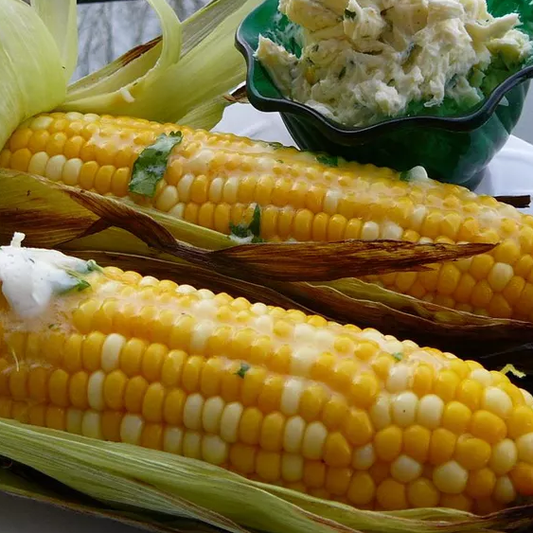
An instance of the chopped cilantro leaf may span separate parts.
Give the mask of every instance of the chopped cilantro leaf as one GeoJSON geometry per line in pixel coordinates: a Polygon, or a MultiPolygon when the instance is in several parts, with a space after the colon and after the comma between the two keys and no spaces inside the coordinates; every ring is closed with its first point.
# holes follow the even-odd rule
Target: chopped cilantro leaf
{"type": "Polygon", "coordinates": [[[341,70],[338,76],[339,81],[340,80],[343,79],[346,74],[346,67],[344,66],[341,70]]]}
{"type": "Polygon", "coordinates": [[[96,271],[100,272],[103,270],[102,269],[94,260],[91,260],[87,261],[87,270],[88,272],[92,272],[96,271]]]}
{"type": "Polygon", "coordinates": [[[267,144],[273,148],[277,150],[278,149],[284,148],[284,145],[282,143],[276,142],[268,142],[267,144]]]}
{"type": "Polygon", "coordinates": [[[345,18],[350,19],[352,20],[356,18],[356,12],[346,9],[345,8],[344,14],[345,18]]]}
{"type": "Polygon", "coordinates": [[[409,182],[411,178],[411,176],[410,171],[404,171],[400,173],[399,176],[400,181],[409,182]]]}
{"type": "Polygon", "coordinates": [[[76,284],[73,288],[73,290],[80,292],[86,289],[91,287],[90,283],[85,280],[79,278],[76,284]]]}
{"type": "Polygon", "coordinates": [[[83,279],[76,276],[72,276],[73,280],[73,282],[71,286],[61,291],[60,294],[66,294],[74,291],[81,292],[91,287],[90,283],[83,279]]]}
{"type": "Polygon", "coordinates": [[[318,162],[327,166],[333,167],[337,167],[338,165],[338,156],[320,155],[315,158],[318,162]]]}
{"type": "Polygon", "coordinates": [[[259,205],[256,204],[252,218],[252,219],[249,225],[249,229],[255,237],[260,235],[260,227],[261,211],[259,205]]]}
{"type": "Polygon", "coordinates": [[[251,238],[251,243],[260,243],[265,241],[260,236],[261,226],[261,208],[256,203],[250,224],[241,223],[236,225],[230,223],[230,235],[242,239],[251,238]]]}
{"type": "Polygon", "coordinates": [[[399,352],[396,352],[391,355],[398,361],[402,360],[403,356],[403,353],[399,352]]]}
{"type": "Polygon", "coordinates": [[[251,366],[246,363],[241,363],[240,367],[235,374],[236,375],[243,379],[250,368],[250,367],[251,366]]]}
{"type": "Polygon", "coordinates": [[[176,131],[169,134],[161,134],[153,144],[145,148],[140,154],[133,166],[132,177],[129,186],[129,191],[135,193],[145,196],[152,197],[154,196],[158,182],[162,179],[165,173],[169,156],[173,148],[182,141],[183,137],[182,132],[176,131]]]}

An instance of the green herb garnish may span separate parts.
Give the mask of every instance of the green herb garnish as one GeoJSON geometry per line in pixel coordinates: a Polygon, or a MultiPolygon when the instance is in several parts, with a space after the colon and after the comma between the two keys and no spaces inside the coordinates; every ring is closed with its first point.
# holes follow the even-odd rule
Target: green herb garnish
{"type": "Polygon", "coordinates": [[[129,191],[135,193],[145,196],[152,197],[155,195],[156,187],[160,180],[163,179],[167,166],[169,156],[173,148],[182,141],[183,137],[181,130],[167,134],[161,134],[153,144],[145,148],[140,154],[133,166],[132,177],[129,186],[129,191]]]}
{"type": "Polygon", "coordinates": [[[403,356],[403,353],[399,352],[396,352],[391,355],[398,361],[402,360],[403,356]]]}
{"type": "Polygon", "coordinates": [[[284,148],[284,146],[282,143],[276,142],[268,142],[267,144],[276,150],[279,149],[284,148]]]}
{"type": "Polygon", "coordinates": [[[400,172],[399,177],[400,181],[409,182],[411,178],[411,174],[410,171],[402,171],[404,172],[400,172]]]}
{"type": "Polygon", "coordinates": [[[243,379],[250,368],[250,367],[251,366],[246,363],[241,363],[239,370],[236,371],[235,374],[236,375],[243,379]]]}
{"type": "Polygon", "coordinates": [[[320,155],[316,157],[316,161],[320,163],[330,167],[338,167],[338,156],[320,155]]]}
{"type": "Polygon", "coordinates": [[[67,294],[71,292],[81,292],[91,287],[90,283],[84,279],[77,276],[69,272],[69,274],[73,279],[73,284],[69,287],[61,291],[60,290],[60,294],[67,294]]]}
{"type": "Polygon", "coordinates": [[[350,19],[352,20],[356,18],[356,12],[346,9],[345,8],[344,14],[345,18],[350,19]]]}
{"type": "Polygon", "coordinates": [[[243,223],[245,222],[235,225],[230,222],[230,235],[242,239],[251,238],[251,243],[260,243],[265,241],[260,236],[261,211],[260,207],[256,203],[250,224],[243,223]]]}
{"type": "Polygon", "coordinates": [[[96,271],[101,272],[104,270],[93,260],[88,260],[87,263],[87,272],[94,272],[96,271]]]}
{"type": "Polygon", "coordinates": [[[346,74],[346,67],[344,66],[341,70],[338,76],[339,81],[340,80],[343,79],[346,74]]]}

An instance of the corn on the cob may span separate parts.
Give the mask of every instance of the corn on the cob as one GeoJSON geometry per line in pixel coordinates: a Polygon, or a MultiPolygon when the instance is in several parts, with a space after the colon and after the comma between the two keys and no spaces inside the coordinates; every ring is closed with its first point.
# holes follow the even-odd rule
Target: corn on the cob
{"type": "Polygon", "coordinates": [[[160,124],[140,119],[90,115],[53,113],[30,119],[15,132],[0,155],[0,167],[32,172],[69,185],[123,198],[127,196],[132,167],[140,152],[160,135],[178,129],[183,132],[183,142],[172,151],[164,179],[159,182],[154,199],[130,195],[134,200],[193,223],[228,234],[231,225],[251,219],[255,205],[261,206],[261,236],[268,241],[287,240],[391,239],[418,242],[492,242],[501,244],[490,253],[454,263],[439,264],[431,272],[390,274],[367,279],[399,292],[452,308],[497,317],[533,320],[533,218],[489,197],[480,197],[460,187],[441,184],[427,179],[403,181],[391,170],[351,163],[337,168],[320,163],[321,157],[225,134],[213,134],[170,124],[160,124]]]}
{"type": "MultiPolygon", "coordinates": [[[[287,310],[173,283],[109,267],[88,272],[83,279],[83,291],[52,295],[51,303],[24,319],[9,299],[0,295],[0,416],[96,438],[131,443],[208,461],[252,478],[370,509],[391,509],[444,506],[483,513],[510,505],[521,496],[533,496],[533,396],[513,385],[506,376],[455,356],[350,325],[344,326],[293,310],[287,310]]],[[[3,277],[0,263],[3,294],[18,298],[3,277]]],[[[39,270],[41,259],[26,249],[36,263],[28,267],[39,270]]],[[[36,289],[41,282],[34,278],[27,283],[36,289]]]]}

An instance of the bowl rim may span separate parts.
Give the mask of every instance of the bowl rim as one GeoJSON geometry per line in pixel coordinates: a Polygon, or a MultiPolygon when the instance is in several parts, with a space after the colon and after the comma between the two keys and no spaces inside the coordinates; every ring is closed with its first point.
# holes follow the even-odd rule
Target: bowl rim
{"type": "MultiPolygon", "coordinates": [[[[255,50],[245,37],[243,29],[250,23],[259,10],[264,9],[266,5],[275,2],[279,5],[279,0],[265,0],[246,16],[237,28],[235,36],[235,45],[244,57],[247,66],[246,85],[247,96],[251,104],[260,111],[286,113],[309,119],[322,129],[327,131],[330,137],[343,141],[354,141],[362,138],[366,140],[389,133],[399,126],[410,125],[459,132],[467,132],[476,129],[484,124],[493,114],[506,93],[521,83],[533,77],[533,64],[523,68],[499,84],[477,110],[461,116],[445,117],[416,115],[415,116],[391,118],[372,125],[354,128],[345,126],[333,120],[328,118],[306,105],[284,97],[275,98],[264,96],[254,84],[256,70],[260,64],[255,55],[255,50]]],[[[277,88],[267,73],[269,83],[277,88]]]]}

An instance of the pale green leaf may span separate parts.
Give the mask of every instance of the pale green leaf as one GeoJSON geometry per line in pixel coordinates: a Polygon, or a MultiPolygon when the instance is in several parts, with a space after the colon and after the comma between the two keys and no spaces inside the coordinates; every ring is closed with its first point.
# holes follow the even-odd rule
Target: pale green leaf
{"type": "Polygon", "coordinates": [[[56,42],[35,10],[20,0],[0,0],[0,147],[4,146],[9,137],[22,121],[41,112],[48,111],[60,104],[65,99],[67,82],[60,54],[56,42]]]}
{"type": "MultiPolygon", "coordinates": [[[[148,43],[139,46],[129,51],[118,59],[72,84],[69,88],[66,102],[70,103],[89,97],[106,94],[117,91],[141,77],[156,64],[158,58],[161,53],[161,36],[148,43]]],[[[214,0],[187,19],[182,24],[182,41],[181,55],[184,55],[196,46],[230,15],[245,4],[246,0],[214,0]]]]}
{"type": "Polygon", "coordinates": [[[139,98],[142,100],[148,97],[157,98],[154,89],[163,74],[170,68],[178,63],[181,55],[182,31],[182,25],[173,9],[163,0],[146,0],[154,10],[159,18],[162,30],[162,41],[160,47],[154,40],[152,49],[148,46],[148,53],[141,55],[123,74],[121,68],[124,63],[124,58],[120,59],[104,69],[102,73],[93,76],[94,83],[85,83],[83,80],[73,87],[68,98],[58,109],[86,112],[121,114],[133,116],[139,116],[127,110],[130,106],[134,109],[139,98]],[[108,91],[102,94],[93,95],[93,90],[108,91]],[[125,112],[116,111],[125,106],[125,112]],[[157,51],[161,52],[154,63],[157,51]]]}
{"type": "Polygon", "coordinates": [[[219,123],[223,116],[225,108],[233,104],[224,98],[224,96],[218,96],[197,106],[184,116],[179,119],[179,124],[195,129],[199,129],[210,130],[219,123]]]}
{"type": "MultiPolygon", "coordinates": [[[[198,106],[207,105],[204,109],[208,118],[202,122],[208,125],[212,122],[212,117],[220,113],[220,105],[207,103],[231,90],[245,79],[245,61],[234,45],[234,38],[237,27],[246,15],[259,4],[262,0],[247,0],[239,9],[235,10],[235,2],[219,0],[205,16],[205,29],[199,30],[202,25],[200,15],[188,24],[199,34],[189,33],[184,50],[189,49],[180,59],[165,69],[160,69],[149,79],[131,83],[121,90],[115,92],[80,98],[71,96],[59,109],[66,111],[93,112],[99,114],[110,113],[116,115],[136,116],[163,122],[178,122],[198,106]],[[208,36],[203,35],[211,29],[208,36]],[[215,14],[210,18],[209,13],[215,14]]],[[[196,111],[194,118],[196,124],[201,123],[202,116],[196,111]]],[[[163,34],[163,48],[167,45],[163,34]]]]}
{"type": "Polygon", "coordinates": [[[55,41],[61,56],[67,80],[71,78],[76,68],[78,57],[78,38],[77,15],[77,5],[76,0],[31,0],[31,4],[45,24],[55,41]]]}

